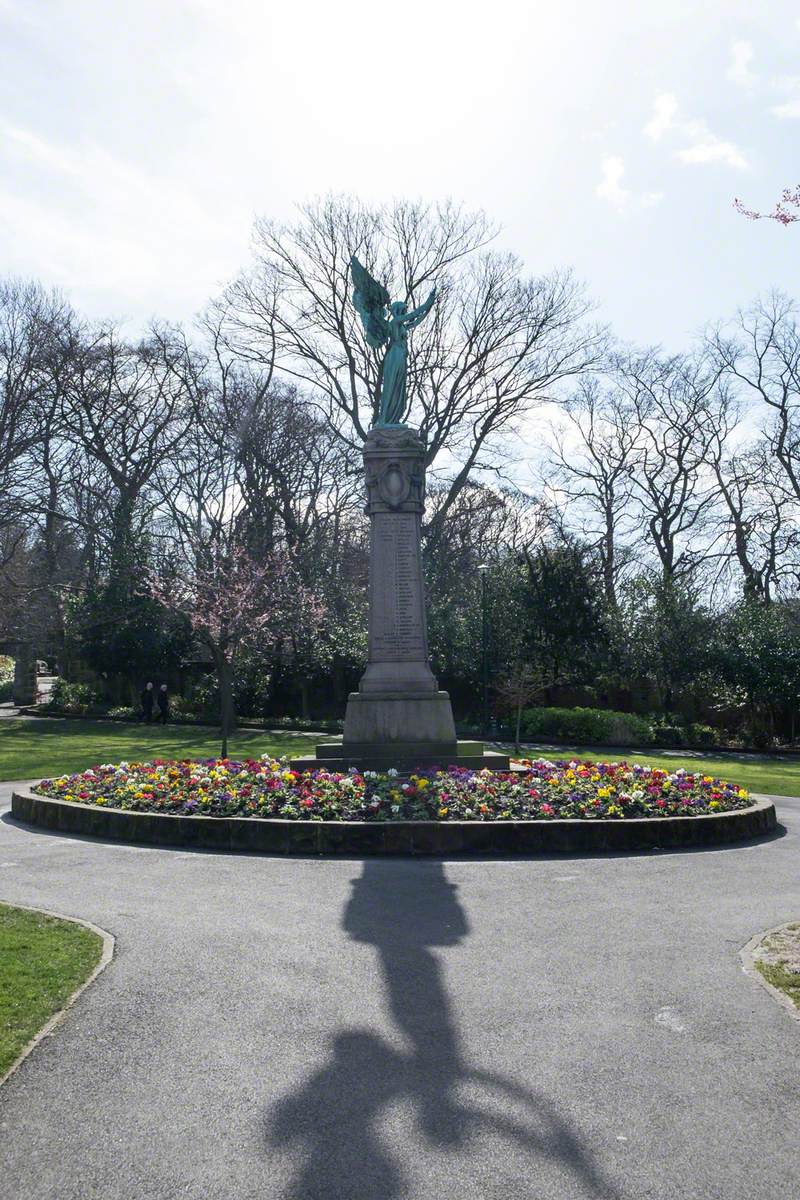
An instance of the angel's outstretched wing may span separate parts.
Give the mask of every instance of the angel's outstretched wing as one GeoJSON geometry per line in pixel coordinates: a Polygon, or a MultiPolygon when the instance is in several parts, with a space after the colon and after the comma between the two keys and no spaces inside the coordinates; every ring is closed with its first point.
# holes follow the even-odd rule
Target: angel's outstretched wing
{"type": "Polygon", "coordinates": [[[390,302],[389,294],[385,287],[374,279],[354,255],[351,259],[351,273],[354,285],[353,302],[361,317],[368,344],[376,349],[385,344],[389,337],[388,325],[383,312],[390,302]]]}

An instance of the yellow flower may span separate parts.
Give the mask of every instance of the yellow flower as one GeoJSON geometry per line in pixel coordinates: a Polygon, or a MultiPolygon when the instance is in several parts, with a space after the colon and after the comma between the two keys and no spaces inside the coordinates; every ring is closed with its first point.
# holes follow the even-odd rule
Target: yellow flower
{"type": "Polygon", "coordinates": [[[447,807],[440,807],[439,812],[439,817],[443,817],[447,816],[448,812],[449,811],[447,807]]]}
{"type": "Polygon", "coordinates": [[[715,810],[721,808],[720,802],[716,800],[712,800],[709,804],[709,808],[715,810]]]}
{"type": "Polygon", "coordinates": [[[428,786],[429,782],[428,780],[420,777],[417,781],[417,785],[421,790],[428,786]]]}
{"type": "Polygon", "coordinates": [[[742,799],[746,799],[750,796],[746,789],[740,788],[737,793],[738,797],[742,799]]]}

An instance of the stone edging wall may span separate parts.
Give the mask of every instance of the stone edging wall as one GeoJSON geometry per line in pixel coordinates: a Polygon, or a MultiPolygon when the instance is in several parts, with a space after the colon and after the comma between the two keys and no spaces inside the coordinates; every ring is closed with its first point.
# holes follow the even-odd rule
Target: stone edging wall
{"type": "Polygon", "coordinates": [[[708,846],[757,837],[776,829],[776,815],[773,803],[765,798],[740,811],[702,816],[605,820],[462,822],[323,822],[252,818],[181,816],[88,806],[47,798],[19,789],[12,796],[12,815],[19,820],[52,831],[158,846],[175,846],[223,851],[246,851],[273,854],[352,855],[492,855],[626,851],[708,846]]]}

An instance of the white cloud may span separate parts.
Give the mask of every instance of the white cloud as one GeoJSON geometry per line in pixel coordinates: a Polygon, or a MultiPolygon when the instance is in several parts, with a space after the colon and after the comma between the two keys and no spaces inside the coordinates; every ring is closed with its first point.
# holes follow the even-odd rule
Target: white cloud
{"type": "Polygon", "coordinates": [[[212,198],[197,195],[175,177],[152,175],[92,142],[65,143],[48,140],[32,130],[0,121],[0,159],[4,178],[0,190],[0,251],[12,270],[21,274],[36,274],[69,290],[76,286],[95,294],[112,294],[124,280],[125,296],[139,301],[152,294],[159,281],[167,279],[176,298],[184,302],[186,295],[211,295],[238,265],[220,248],[235,240],[235,225],[248,228],[240,213],[215,210],[212,198]],[[197,254],[197,245],[205,246],[203,255],[197,254]],[[26,255],[17,254],[24,245],[26,255]]]}
{"type": "Polygon", "coordinates": [[[774,80],[774,86],[776,90],[782,93],[787,97],[785,101],[771,107],[770,112],[779,119],[800,119],[800,76],[781,76],[774,80]]]}
{"type": "Polygon", "coordinates": [[[635,193],[623,186],[622,181],[626,169],[623,159],[618,156],[608,156],[602,162],[602,178],[595,188],[596,195],[605,200],[619,212],[640,208],[650,207],[663,200],[663,194],[653,192],[635,193]]]}
{"type": "Polygon", "coordinates": [[[642,131],[654,142],[658,142],[670,131],[674,136],[689,144],[675,151],[676,157],[688,164],[720,163],[736,169],[746,169],[749,165],[743,150],[733,142],[719,137],[710,130],[705,122],[691,119],[677,119],[679,104],[673,93],[662,93],[655,98],[652,117],[642,131]]]}
{"type": "Polygon", "coordinates": [[[690,140],[691,144],[677,151],[677,157],[686,164],[697,164],[720,163],[739,170],[747,169],[749,164],[743,151],[733,142],[721,139],[714,134],[703,121],[687,122],[682,128],[684,136],[690,140]]]}
{"type": "Polygon", "coordinates": [[[654,110],[652,118],[644,128],[644,132],[652,141],[658,141],[666,131],[673,127],[678,105],[676,97],[670,93],[658,95],[654,102],[654,110]]]}
{"type": "Polygon", "coordinates": [[[728,79],[735,84],[746,89],[752,89],[758,76],[749,68],[754,56],[752,44],[746,41],[741,40],[732,44],[730,54],[730,62],[727,72],[728,79]]]}
{"type": "Polygon", "coordinates": [[[800,119],[800,95],[796,98],[788,101],[782,104],[771,107],[772,114],[780,119],[800,119]]]}

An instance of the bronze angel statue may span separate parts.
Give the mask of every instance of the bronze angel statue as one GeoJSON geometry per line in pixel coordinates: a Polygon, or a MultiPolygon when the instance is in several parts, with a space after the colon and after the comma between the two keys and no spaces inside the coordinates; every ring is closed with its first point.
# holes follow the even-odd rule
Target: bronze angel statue
{"type": "Polygon", "coordinates": [[[401,424],[406,413],[407,340],[408,330],[420,323],[432,308],[436,294],[435,287],[424,303],[409,313],[405,301],[391,302],[389,294],[385,287],[374,279],[359,261],[354,254],[351,259],[351,271],[354,287],[353,302],[362,320],[368,344],[376,349],[390,343],[384,359],[379,409],[376,424],[381,426],[401,424]]]}

